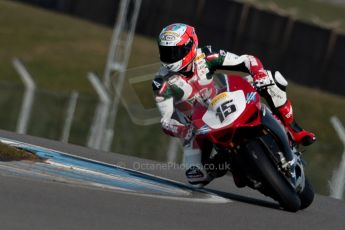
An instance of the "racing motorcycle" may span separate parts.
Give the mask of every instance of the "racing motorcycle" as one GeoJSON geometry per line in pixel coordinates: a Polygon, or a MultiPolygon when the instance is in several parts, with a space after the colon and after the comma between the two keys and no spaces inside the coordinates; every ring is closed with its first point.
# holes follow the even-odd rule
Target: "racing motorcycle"
{"type": "Polygon", "coordinates": [[[286,210],[294,212],[308,207],[314,199],[314,192],[304,173],[304,166],[301,154],[298,150],[298,146],[289,135],[277,117],[271,112],[267,106],[260,101],[260,96],[250,83],[241,77],[226,75],[223,89],[206,104],[196,103],[192,117],[192,122],[195,129],[196,140],[201,145],[210,142],[217,152],[208,156],[203,156],[203,165],[213,165],[213,167],[204,167],[210,174],[216,177],[224,176],[229,170],[233,175],[237,187],[249,186],[274,199],[286,210]]]}

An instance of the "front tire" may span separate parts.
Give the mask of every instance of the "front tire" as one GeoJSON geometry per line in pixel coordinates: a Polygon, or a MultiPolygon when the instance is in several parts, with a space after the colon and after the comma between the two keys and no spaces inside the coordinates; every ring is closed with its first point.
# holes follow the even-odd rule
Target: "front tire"
{"type": "Polygon", "coordinates": [[[301,206],[300,208],[301,210],[306,208],[310,206],[314,199],[314,192],[312,187],[309,182],[307,178],[305,178],[305,185],[303,191],[299,193],[299,197],[301,201],[301,206]]]}
{"type": "Polygon", "coordinates": [[[296,212],[300,209],[301,205],[301,201],[298,195],[292,186],[288,182],[284,176],[280,173],[275,165],[272,161],[267,155],[268,150],[259,142],[261,141],[257,139],[249,142],[246,146],[247,150],[247,154],[254,166],[259,175],[259,179],[260,179],[265,190],[268,190],[271,197],[277,200],[284,209],[292,212],[296,212]]]}

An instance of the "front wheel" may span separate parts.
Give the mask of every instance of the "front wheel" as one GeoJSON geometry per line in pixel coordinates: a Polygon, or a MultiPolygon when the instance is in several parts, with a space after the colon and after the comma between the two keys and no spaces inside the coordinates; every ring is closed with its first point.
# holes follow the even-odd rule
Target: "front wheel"
{"type": "Polygon", "coordinates": [[[309,182],[307,178],[305,178],[305,185],[303,190],[299,193],[299,197],[301,201],[301,205],[300,209],[304,209],[310,206],[314,199],[314,192],[312,187],[309,182]]]}
{"type": "Polygon", "coordinates": [[[261,141],[257,139],[249,142],[246,146],[248,156],[250,159],[259,175],[258,175],[265,190],[268,190],[272,198],[276,199],[284,209],[289,211],[296,212],[300,209],[301,205],[301,201],[296,191],[292,187],[284,176],[280,173],[275,165],[267,155],[267,149],[259,142],[261,141]]]}

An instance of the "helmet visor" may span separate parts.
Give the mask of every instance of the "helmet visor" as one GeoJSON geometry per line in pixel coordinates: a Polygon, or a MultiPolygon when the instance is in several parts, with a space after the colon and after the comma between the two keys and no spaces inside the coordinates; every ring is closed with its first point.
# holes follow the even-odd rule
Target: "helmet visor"
{"type": "Polygon", "coordinates": [[[186,44],[179,46],[165,46],[159,45],[160,60],[165,63],[173,63],[183,59],[190,51],[193,45],[192,39],[191,41],[190,39],[186,44]]]}

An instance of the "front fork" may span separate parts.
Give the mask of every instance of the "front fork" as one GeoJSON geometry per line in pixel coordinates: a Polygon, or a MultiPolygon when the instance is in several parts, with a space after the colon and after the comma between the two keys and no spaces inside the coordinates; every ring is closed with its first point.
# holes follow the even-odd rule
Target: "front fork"
{"type": "Polygon", "coordinates": [[[303,162],[301,158],[301,154],[294,145],[292,148],[287,134],[284,128],[276,119],[266,105],[263,104],[261,114],[262,112],[262,123],[272,134],[276,136],[280,146],[283,151],[278,151],[279,159],[281,166],[280,166],[284,174],[291,180],[291,185],[295,188],[297,192],[304,190],[305,178],[304,173],[303,162]]]}

